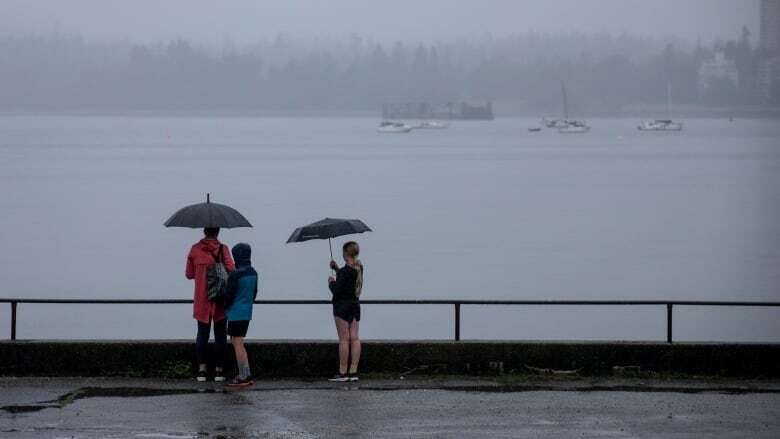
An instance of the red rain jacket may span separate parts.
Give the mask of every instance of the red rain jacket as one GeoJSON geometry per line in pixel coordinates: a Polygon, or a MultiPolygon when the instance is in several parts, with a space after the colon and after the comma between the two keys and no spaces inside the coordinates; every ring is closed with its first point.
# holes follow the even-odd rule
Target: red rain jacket
{"type": "Polygon", "coordinates": [[[187,258],[185,273],[186,279],[194,279],[194,290],[193,317],[200,322],[207,323],[211,321],[219,321],[225,318],[225,313],[223,305],[210,302],[207,296],[207,267],[215,263],[214,256],[221,245],[222,259],[227,271],[231,272],[235,270],[235,265],[229,248],[215,239],[205,238],[192,246],[187,258]]]}

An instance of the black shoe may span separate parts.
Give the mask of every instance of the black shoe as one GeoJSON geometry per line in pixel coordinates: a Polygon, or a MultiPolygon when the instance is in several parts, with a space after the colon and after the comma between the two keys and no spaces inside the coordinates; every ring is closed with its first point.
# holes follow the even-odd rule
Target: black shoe
{"type": "Polygon", "coordinates": [[[199,382],[203,382],[207,381],[207,375],[206,371],[198,371],[196,378],[197,381],[199,382]]]}
{"type": "Polygon", "coordinates": [[[359,377],[357,373],[349,373],[348,376],[350,382],[354,382],[359,381],[359,377]]]}
{"type": "Polygon", "coordinates": [[[339,373],[334,376],[334,377],[329,379],[329,381],[334,382],[346,382],[350,380],[349,376],[347,374],[343,374],[339,373]]]}

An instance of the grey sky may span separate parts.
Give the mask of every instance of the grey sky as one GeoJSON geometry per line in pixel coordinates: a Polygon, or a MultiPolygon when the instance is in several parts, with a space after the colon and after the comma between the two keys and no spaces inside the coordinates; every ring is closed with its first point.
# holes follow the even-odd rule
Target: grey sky
{"type": "Polygon", "coordinates": [[[0,5],[0,32],[23,32],[48,33],[56,30],[101,39],[127,39],[140,42],[184,38],[205,43],[218,43],[230,40],[241,43],[273,37],[280,32],[301,38],[343,37],[353,32],[382,41],[407,40],[422,40],[426,41],[479,36],[489,32],[497,36],[534,30],[544,32],[577,31],[602,31],[659,37],[671,36],[692,40],[699,38],[706,42],[737,37],[743,24],[749,27],[756,37],[758,33],[758,0],[392,0],[280,0],[272,1],[250,0],[1,0],[0,5]]]}

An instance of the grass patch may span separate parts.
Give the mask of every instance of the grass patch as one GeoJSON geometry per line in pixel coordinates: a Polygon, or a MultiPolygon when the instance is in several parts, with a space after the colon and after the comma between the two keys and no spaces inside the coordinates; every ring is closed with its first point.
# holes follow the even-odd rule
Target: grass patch
{"type": "Polygon", "coordinates": [[[191,362],[179,361],[166,361],[159,371],[159,376],[170,379],[175,379],[188,378],[193,376],[193,368],[191,362]]]}

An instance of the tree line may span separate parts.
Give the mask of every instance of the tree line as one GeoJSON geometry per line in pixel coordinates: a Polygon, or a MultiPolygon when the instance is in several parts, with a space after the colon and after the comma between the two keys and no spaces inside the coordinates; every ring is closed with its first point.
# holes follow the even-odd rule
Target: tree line
{"type": "Polygon", "coordinates": [[[384,44],[356,35],[340,40],[298,41],[280,34],[277,38],[240,47],[227,43],[219,49],[182,40],[143,45],[127,42],[101,43],[70,35],[8,35],[0,37],[0,111],[114,110],[378,110],[384,102],[428,102],[441,104],[469,100],[492,101],[498,105],[541,113],[561,110],[560,81],[566,81],[573,112],[619,113],[626,105],[661,105],[665,102],[667,83],[673,87],[675,103],[719,106],[761,104],[754,94],[756,67],[762,53],[752,47],[750,35],[746,29],[738,39],[708,45],[606,34],[545,34],[531,33],[499,38],[489,36],[428,44],[401,43],[384,44]],[[737,63],[741,78],[739,85],[716,80],[708,90],[698,90],[698,70],[702,62],[713,57],[718,50],[737,63]]]}

